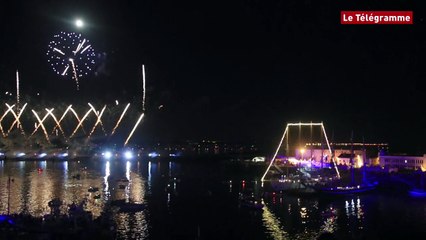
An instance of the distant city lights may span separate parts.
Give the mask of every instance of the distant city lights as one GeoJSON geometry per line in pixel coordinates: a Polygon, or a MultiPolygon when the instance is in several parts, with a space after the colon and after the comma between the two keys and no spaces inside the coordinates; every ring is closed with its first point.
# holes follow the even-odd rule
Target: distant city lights
{"type": "Polygon", "coordinates": [[[113,152],[107,151],[102,154],[104,157],[104,158],[108,160],[111,159],[113,154],[111,153],[113,152]]]}
{"type": "Polygon", "coordinates": [[[152,152],[148,154],[149,157],[154,158],[161,156],[160,155],[160,154],[156,152],[152,152]]]}
{"type": "Polygon", "coordinates": [[[134,157],[132,152],[128,150],[126,152],[125,150],[124,156],[126,160],[129,160],[133,158],[134,157]]]}
{"type": "Polygon", "coordinates": [[[16,156],[18,157],[22,157],[26,155],[25,153],[21,152],[22,153],[17,153],[16,156]]]}

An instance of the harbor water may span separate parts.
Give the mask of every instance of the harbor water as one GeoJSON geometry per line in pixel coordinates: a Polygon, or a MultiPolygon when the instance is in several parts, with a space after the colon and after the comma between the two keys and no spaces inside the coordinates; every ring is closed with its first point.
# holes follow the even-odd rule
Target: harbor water
{"type": "Polygon", "coordinates": [[[37,217],[50,213],[48,202],[57,197],[65,203],[61,211],[66,214],[68,204],[81,202],[83,198],[87,200],[86,209],[92,213],[94,217],[100,216],[105,209],[109,200],[123,200],[146,204],[144,211],[134,212],[112,213],[117,239],[316,239],[323,231],[331,232],[338,239],[424,239],[426,232],[426,200],[412,198],[401,192],[387,193],[375,192],[366,194],[335,197],[302,197],[271,192],[263,193],[259,179],[264,166],[253,166],[249,164],[233,163],[225,159],[214,161],[195,160],[191,161],[152,161],[143,159],[130,161],[122,160],[107,161],[99,160],[63,161],[0,161],[0,214],[26,213],[37,217]],[[246,208],[239,204],[238,197],[240,192],[252,192],[265,204],[262,210],[246,208]],[[100,190],[96,191],[87,191],[91,188],[100,190]]]}

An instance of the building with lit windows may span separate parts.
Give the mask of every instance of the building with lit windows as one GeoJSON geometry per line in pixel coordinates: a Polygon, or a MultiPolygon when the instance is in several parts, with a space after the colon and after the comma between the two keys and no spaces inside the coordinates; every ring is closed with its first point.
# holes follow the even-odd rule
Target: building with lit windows
{"type": "MultiPolygon", "coordinates": [[[[355,168],[359,168],[363,166],[365,162],[366,166],[374,165],[378,165],[378,161],[377,158],[381,150],[387,150],[389,144],[383,143],[331,143],[332,150],[335,157],[336,164],[339,166],[351,166],[351,158],[355,168]]],[[[328,149],[323,147],[318,149],[319,143],[308,143],[302,148],[295,150],[295,158],[303,160],[310,160],[319,163],[322,161],[326,163],[331,161],[331,157],[332,155],[328,149]]]]}
{"type": "Polygon", "coordinates": [[[399,156],[393,155],[394,156],[386,155],[380,155],[379,158],[379,163],[381,167],[386,167],[402,169],[408,169],[417,170],[421,169],[422,171],[426,171],[426,154],[422,155],[424,156],[409,156],[403,155],[399,156]]]}

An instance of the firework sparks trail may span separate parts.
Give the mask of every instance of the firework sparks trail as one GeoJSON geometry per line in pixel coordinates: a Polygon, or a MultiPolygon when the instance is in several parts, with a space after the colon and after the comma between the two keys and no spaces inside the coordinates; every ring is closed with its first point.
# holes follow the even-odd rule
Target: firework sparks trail
{"type": "Polygon", "coordinates": [[[47,60],[56,74],[64,76],[71,76],[77,84],[77,90],[79,90],[79,82],[82,77],[93,71],[96,55],[92,47],[89,43],[89,40],[82,38],[81,34],[72,32],[71,33],[61,32],[53,36],[53,40],[49,42],[46,54],[49,58],[47,60]]]}
{"type": "MultiPolygon", "coordinates": [[[[101,111],[101,112],[98,116],[97,120],[90,133],[88,137],[89,139],[91,136],[95,130],[97,126],[97,125],[101,123],[101,118],[106,108],[106,104],[101,111]]],[[[105,131],[104,132],[105,134],[105,131]]]]}
{"type": "Polygon", "coordinates": [[[53,48],[53,51],[56,51],[63,55],[64,55],[66,54],[62,51],[56,48],[53,48]]]}
{"type": "Polygon", "coordinates": [[[144,117],[144,113],[142,113],[135,125],[129,135],[124,144],[125,147],[132,136],[137,127],[143,118],[144,117]]]}
{"type": "MultiPolygon", "coordinates": [[[[37,113],[33,110],[32,111],[33,113],[36,117],[39,123],[38,127],[36,129],[30,137],[33,135],[38,128],[40,126],[41,126],[45,135],[47,142],[50,143],[50,140],[49,139],[48,134],[45,127],[44,128],[43,122],[47,117],[48,114],[46,114],[44,118],[42,119],[44,120],[40,120],[40,119],[37,113]]],[[[53,108],[50,110],[53,111],[53,108]]]]}
{"type": "Polygon", "coordinates": [[[4,132],[2,124],[1,126],[1,121],[0,123],[0,130],[2,133],[3,137],[7,137],[6,136],[4,132]]]}
{"type": "MultiPolygon", "coordinates": [[[[59,122],[56,117],[53,113],[53,109],[50,109],[50,110],[46,108],[45,110],[47,111],[47,114],[51,116],[54,120],[56,124],[56,126],[54,128],[58,127],[64,137],[65,138],[66,138],[65,134],[59,122]]],[[[53,134],[54,129],[52,132],[53,134]]]]}
{"type": "MultiPolygon", "coordinates": [[[[100,116],[98,111],[96,111],[96,110],[93,106],[92,104],[88,103],[88,104],[93,111],[97,117],[97,118],[100,122],[99,121],[100,126],[101,124],[102,130],[106,136],[106,132],[103,125],[102,121],[101,121],[99,116],[100,116]]],[[[104,109],[106,106],[105,104],[104,109]]]]}
{"type": "Polygon", "coordinates": [[[65,76],[66,73],[69,68],[69,65],[67,65],[62,74],[60,75],[65,76]]]}
{"type": "Polygon", "coordinates": [[[5,112],[0,119],[0,129],[3,135],[3,137],[6,137],[6,135],[3,129],[3,127],[1,123],[6,115],[10,112],[15,105],[10,106],[6,104],[6,105],[8,108],[9,109],[5,111],[5,112]]]}
{"type": "Polygon", "coordinates": [[[8,130],[7,135],[8,135],[15,125],[16,124],[17,124],[17,128],[20,129],[22,134],[25,135],[25,133],[22,127],[22,125],[19,119],[20,119],[21,116],[27,105],[27,103],[26,102],[21,110],[20,108],[20,111],[18,115],[13,111],[13,106],[14,105],[10,106],[7,104],[6,104],[8,108],[10,108],[11,113],[14,115],[15,119],[15,120],[12,124],[8,130]]]}
{"type": "Polygon", "coordinates": [[[83,117],[79,122],[79,123],[72,133],[69,138],[72,138],[77,131],[80,126],[82,126],[83,121],[87,118],[91,111],[92,113],[93,109],[89,109],[83,117]]]}
{"type": "MultiPolygon", "coordinates": [[[[44,127],[43,123],[47,118],[49,115],[50,114],[46,113],[41,121],[41,122],[40,124],[40,120],[38,124],[35,124],[35,128],[31,135],[30,134],[29,138],[33,136],[41,126],[42,128],[44,127]]],[[[33,113],[35,112],[35,115],[38,119],[38,115],[36,115],[36,112],[33,110],[32,109],[33,113]]],[[[53,108],[52,109],[53,111],[53,108]]]]}
{"type": "Polygon", "coordinates": [[[78,91],[79,89],[79,83],[77,73],[75,66],[74,60],[71,58],[69,60],[71,63],[73,70],[74,78],[76,82],[76,87],[78,91]]]}
{"type": "MultiPolygon", "coordinates": [[[[84,40],[82,42],[78,44],[76,51],[74,51],[74,55],[76,55],[78,51],[82,48],[86,41],[86,39],[82,39],[84,40]]],[[[90,45],[89,46],[90,48],[90,45]]]]}
{"type": "Polygon", "coordinates": [[[111,133],[111,137],[114,134],[119,125],[122,120],[122,119],[127,111],[130,105],[130,103],[128,103],[121,115],[119,119],[116,124],[111,133]]]}
{"type": "Polygon", "coordinates": [[[143,64],[142,65],[142,71],[143,89],[142,104],[142,111],[145,112],[145,101],[146,95],[145,80],[145,68],[143,64]]]}
{"type": "Polygon", "coordinates": [[[86,130],[85,132],[83,124],[81,121],[78,115],[75,110],[71,107],[70,109],[71,111],[79,122],[81,122],[81,128],[84,134],[86,134],[86,130]]]}
{"type": "Polygon", "coordinates": [[[20,88],[19,77],[19,73],[17,69],[16,74],[16,85],[17,97],[16,95],[17,101],[17,108],[19,111],[20,95],[20,88]]]}
{"type": "MultiPolygon", "coordinates": [[[[17,116],[13,109],[14,105],[11,106],[6,103],[6,106],[10,109],[7,111],[10,111],[15,118],[14,122],[13,122],[8,131],[6,135],[8,135],[15,125],[16,123],[19,130],[21,128],[21,124],[19,120],[23,112],[24,111],[27,104],[28,103],[24,104],[23,108],[19,111],[18,115],[17,116]]],[[[17,108],[18,110],[18,105],[17,108]]]]}
{"type": "MultiPolygon", "coordinates": [[[[56,127],[60,126],[60,124],[70,109],[71,109],[72,105],[69,105],[68,107],[63,114],[59,120],[57,124],[53,129],[51,134],[53,134],[53,132],[58,128],[56,127]]],[[[64,136],[65,138],[65,135],[64,136]]]]}
{"type": "Polygon", "coordinates": [[[90,46],[91,48],[91,45],[89,45],[85,47],[81,52],[81,54],[85,52],[90,46]]]}

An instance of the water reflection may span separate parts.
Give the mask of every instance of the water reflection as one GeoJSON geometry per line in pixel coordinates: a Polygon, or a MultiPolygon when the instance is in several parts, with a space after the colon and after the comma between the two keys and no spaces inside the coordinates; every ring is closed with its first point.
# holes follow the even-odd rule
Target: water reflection
{"type": "Polygon", "coordinates": [[[361,204],[361,201],[359,197],[357,199],[357,206],[356,204],[357,210],[357,217],[360,221],[360,223],[363,218],[364,214],[361,204]]]}
{"type": "Polygon", "coordinates": [[[105,169],[104,184],[105,188],[104,189],[105,195],[105,199],[108,200],[110,194],[109,190],[109,186],[108,179],[111,173],[110,168],[110,163],[108,160],[105,165],[105,169]]]}
{"type": "Polygon", "coordinates": [[[307,210],[306,207],[302,207],[301,209],[300,207],[300,216],[302,220],[301,223],[304,224],[306,223],[306,219],[308,218],[307,210]]]}
{"type": "Polygon", "coordinates": [[[332,233],[336,231],[337,227],[337,217],[331,216],[325,219],[323,224],[320,229],[321,229],[322,232],[328,232],[332,233]]]}
{"type": "MultiPolygon", "coordinates": [[[[146,182],[137,169],[141,169],[139,165],[124,161],[88,162],[78,162],[32,161],[0,161],[0,214],[6,214],[9,206],[11,214],[18,213],[26,213],[36,216],[42,216],[51,212],[47,203],[54,198],[60,198],[64,203],[61,209],[61,213],[66,213],[68,205],[72,203],[78,203],[85,199],[87,204],[86,210],[91,211],[94,217],[100,216],[108,199],[120,199],[124,197],[130,201],[144,203],[146,188],[146,182]],[[117,180],[122,173],[129,180],[123,197],[123,191],[117,186],[117,180]],[[98,188],[102,191],[88,192],[89,187],[98,188]],[[11,180],[10,188],[7,187],[9,176],[11,180]],[[10,193],[10,202],[7,201],[10,193]],[[134,172],[131,168],[136,168],[134,172]]],[[[117,233],[120,238],[144,238],[148,235],[146,213],[143,211],[135,213],[116,213],[114,218],[119,229],[117,233]]]]}
{"type": "MultiPolygon", "coordinates": [[[[122,239],[145,239],[148,235],[147,220],[146,211],[142,211],[134,213],[122,213],[118,212],[114,214],[114,218],[117,226],[117,238],[122,239]]],[[[122,195],[127,202],[145,203],[146,186],[146,180],[141,176],[137,170],[140,167],[139,164],[133,164],[129,161],[126,161],[125,168],[125,179],[127,179],[127,184],[124,188],[124,196],[121,194],[122,190],[119,184],[119,187],[114,189],[114,199],[121,199],[122,195]],[[132,166],[136,168],[136,171],[132,171],[132,166]]]]}
{"type": "Polygon", "coordinates": [[[127,180],[131,181],[130,180],[130,168],[131,164],[130,161],[127,161],[126,164],[126,176],[127,180]]]}
{"type": "Polygon", "coordinates": [[[148,163],[148,191],[151,192],[152,184],[152,164],[150,160],[148,163]]]}
{"type": "Polygon", "coordinates": [[[327,203],[315,198],[301,198],[290,196],[283,194],[272,194],[266,196],[264,199],[265,205],[262,217],[263,225],[272,239],[314,239],[322,232],[334,232],[337,228],[337,212],[335,209],[333,204],[327,203]]]}
{"type": "Polygon", "coordinates": [[[7,186],[9,175],[12,179],[10,191],[10,209],[12,213],[25,212],[38,216],[48,213],[47,202],[56,197],[60,198],[67,204],[87,199],[87,209],[97,216],[101,214],[107,201],[122,199],[129,201],[147,204],[148,208],[137,213],[120,213],[117,208],[111,210],[117,229],[117,239],[195,239],[199,234],[204,239],[314,239],[322,231],[333,232],[340,239],[361,239],[372,232],[385,232],[382,223],[391,226],[401,218],[393,216],[408,216],[403,220],[409,222],[402,227],[413,232],[425,224],[426,208],[424,202],[412,201],[400,208],[406,199],[398,198],[384,198],[377,195],[365,195],[334,198],[313,197],[309,198],[293,196],[279,193],[262,195],[264,207],[262,212],[238,208],[237,193],[243,190],[254,192],[259,197],[261,193],[259,181],[245,177],[234,178],[212,170],[215,165],[163,162],[163,168],[156,162],[140,161],[113,160],[109,161],[60,162],[47,161],[30,161],[24,162],[0,161],[0,213],[7,213],[7,199],[9,192],[7,186]],[[99,192],[88,192],[89,187],[99,187],[99,192]]]}
{"type": "Polygon", "coordinates": [[[263,199],[262,202],[264,205],[262,216],[263,225],[267,230],[267,231],[274,240],[280,240],[289,239],[288,235],[283,229],[280,222],[276,217],[271,211],[263,199]]]}
{"type": "Polygon", "coordinates": [[[363,218],[364,214],[364,213],[361,202],[361,199],[358,197],[357,196],[356,203],[355,205],[355,201],[353,198],[345,201],[345,209],[346,217],[349,218],[354,217],[359,220],[360,224],[363,218]]]}

